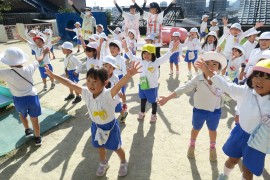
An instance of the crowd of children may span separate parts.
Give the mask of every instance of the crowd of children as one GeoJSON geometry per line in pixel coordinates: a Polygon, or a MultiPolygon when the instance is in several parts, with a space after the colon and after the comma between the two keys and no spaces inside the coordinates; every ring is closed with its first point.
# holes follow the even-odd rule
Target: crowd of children
{"type": "MultiPolygon", "coordinates": [[[[195,90],[191,134],[187,154],[188,158],[195,158],[195,143],[198,135],[205,122],[209,131],[210,144],[209,149],[209,159],[217,162],[216,143],[217,131],[222,109],[222,96],[224,92],[230,95],[237,103],[236,112],[238,119],[236,124],[223,148],[224,153],[229,157],[224,166],[224,171],[217,179],[228,179],[229,174],[242,156],[243,160],[243,179],[252,179],[253,175],[261,175],[264,165],[265,156],[270,150],[261,150],[264,145],[257,136],[261,135],[262,139],[267,138],[260,134],[264,127],[270,128],[270,103],[269,99],[270,89],[270,32],[261,33],[255,29],[262,27],[264,23],[258,23],[252,28],[243,32],[240,23],[234,23],[228,29],[228,19],[223,18],[223,36],[226,41],[224,46],[223,38],[219,39],[218,19],[214,19],[210,22],[211,26],[208,31],[208,15],[203,15],[200,30],[195,27],[191,28],[185,41],[180,42],[181,32],[173,32],[169,46],[169,51],[160,57],[160,48],[162,44],[161,27],[164,15],[168,12],[168,8],[162,12],[157,3],[150,3],[150,12],[143,11],[136,3],[130,7],[130,13],[123,12],[114,0],[114,2],[125,19],[126,24],[123,32],[118,26],[114,31],[108,28],[114,37],[110,39],[104,32],[104,27],[99,23],[95,28],[97,34],[83,33],[79,21],[74,24],[75,28],[65,30],[75,32],[78,46],[77,53],[79,53],[82,45],[86,58],[86,86],[82,87],[78,85],[80,74],[83,68],[82,62],[75,56],[73,44],[65,41],[60,47],[65,57],[63,67],[66,78],[57,75],[53,71],[50,55],[53,51],[53,45],[61,39],[52,40],[52,31],[48,28],[42,33],[35,30],[26,31],[26,39],[19,35],[17,37],[28,44],[35,56],[36,61],[32,64],[23,67],[28,58],[19,48],[8,48],[1,57],[1,61],[11,67],[0,71],[0,78],[6,81],[14,97],[14,104],[16,109],[20,114],[20,118],[24,126],[26,136],[35,136],[35,145],[42,145],[38,118],[41,114],[39,99],[32,78],[34,72],[38,67],[44,85],[42,90],[47,91],[46,77],[51,79],[51,91],[55,86],[55,80],[68,87],[70,92],[64,100],[67,101],[73,99],[72,103],[77,103],[83,100],[87,107],[92,124],[91,129],[93,146],[97,148],[99,153],[100,164],[96,172],[96,176],[104,176],[109,166],[106,157],[106,149],[116,151],[121,161],[119,172],[119,176],[127,176],[128,166],[122,146],[118,121],[115,117],[115,113],[120,113],[119,121],[124,123],[128,113],[128,109],[126,101],[126,86],[132,76],[140,72],[138,91],[140,99],[140,112],[138,112],[138,120],[144,120],[147,100],[152,106],[152,111],[150,123],[157,123],[157,104],[163,106],[170,100],[187,92],[195,90]],[[170,75],[174,74],[173,67],[175,65],[177,75],[179,75],[179,62],[182,57],[188,65],[188,76],[190,81],[176,89],[171,95],[158,97],[159,66],[168,61],[170,65],[170,75]],[[137,22],[141,14],[147,21],[147,36],[140,55],[136,56],[137,41],[140,35],[137,22]],[[150,33],[152,27],[150,23],[156,23],[160,26],[154,33],[150,33]],[[29,126],[27,118],[28,114],[33,125],[34,132],[29,126]],[[196,71],[193,77],[191,71],[192,65],[196,71]],[[139,9],[140,13],[135,13],[135,8],[139,9]],[[242,46],[242,40],[246,38],[246,42],[242,46]],[[137,21],[133,25],[131,20],[137,21]],[[252,162],[257,161],[257,166],[252,162]],[[155,18],[155,22],[149,21],[155,18]]],[[[170,8],[176,1],[172,1],[170,8]]]]}

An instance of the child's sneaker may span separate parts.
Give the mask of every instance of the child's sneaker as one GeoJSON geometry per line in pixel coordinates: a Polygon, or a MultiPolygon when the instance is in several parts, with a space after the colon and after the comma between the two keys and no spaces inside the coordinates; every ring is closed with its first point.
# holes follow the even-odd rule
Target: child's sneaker
{"type": "Polygon", "coordinates": [[[47,91],[47,85],[44,85],[43,87],[43,91],[47,91]]]}
{"type": "Polygon", "coordinates": [[[194,159],[195,157],[195,152],[194,154],[195,148],[194,146],[189,146],[187,154],[188,158],[194,159]]]}
{"type": "Polygon", "coordinates": [[[105,175],[107,171],[109,168],[109,167],[108,163],[100,163],[98,168],[96,172],[96,176],[100,177],[105,175]]]}
{"type": "Polygon", "coordinates": [[[210,161],[217,161],[217,158],[216,149],[211,149],[210,147],[209,153],[209,157],[210,161]]]}
{"type": "Polygon", "coordinates": [[[35,146],[41,146],[42,145],[42,141],[41,137],[35,137],[35,146]]]}
{"type": "Polygon", "coordinates": [[[52,83],[50,89],[54,89],[55,87],[55,83],[52,83]]]}
{"type": "Polygon", "coordinates": [[[127,110],[127,106],[128,105],[124,104],[122,106],[122,111],[126,112],[127,110]]]}
{"type": "Polygon", "coordinates": [[[81,101],[82,100],[81,96],[76,96],[76,97],[72,102],[72,104],[75,104],[81,101]]]}
{"type": "Polygon", "coordinates": [[[65,101],[70,100],[75,98],[75,95],[73,94],[69,94],[65,99],[65,101]]]}
{"type": "Polygon", "coordinates": [[[124,162],[126,163],[121,163],[120,166],[118,174],[118,176],[122,177],[127,175],[128,169],[128,162],[124,162]]]}
{"type": "Polygon", "coordinates": [[[156,114],[152,114],[151,116],[150,123],[155,123],[157,119],[157,118],[156,114]]]}
{"type": "Polygon", "coordinates": [[[228,176],[222,173],[220,174],[219,175],[217,179],[218,180],[228,180],[229,179],[228,176]]]}
{"type": "Polygon", "coordinates": [[[128,112],[124,112],[123,116],[121,113],[119,117],[119,122],[124,123],[125,123],[126,118],[128,114],[128,112]]]}
{"type": "Polygon", "coordinates": [[[26,129],[25,130],[25,136],[28,137],[32,137],[33,135],[33,130],[30,128],[26,129]]]}
{"type": "Polygon", "coordinates": [[[143,120],[145,116],[145,113],[141,112],[139,112],[137,120],[138,119],[139,120],[143,120]]]}

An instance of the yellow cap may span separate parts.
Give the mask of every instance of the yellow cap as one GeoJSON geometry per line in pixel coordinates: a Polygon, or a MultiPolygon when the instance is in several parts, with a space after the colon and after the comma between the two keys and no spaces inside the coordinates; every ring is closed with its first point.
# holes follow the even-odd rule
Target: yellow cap
{"type": "Polygon", "coordinates": [[[270,59],[265,59],[267,60],[262,60],[257,63],[253,68],[253,71],[259,71],[264,72],[270,74],[270,59]]]}
{"type": "Polygon", "coordinates": [[[142,48],[142,52],[145,51],[152,54],[156,54],[156,47],[154,45],[150,44],[145,44],[142,48]]]}

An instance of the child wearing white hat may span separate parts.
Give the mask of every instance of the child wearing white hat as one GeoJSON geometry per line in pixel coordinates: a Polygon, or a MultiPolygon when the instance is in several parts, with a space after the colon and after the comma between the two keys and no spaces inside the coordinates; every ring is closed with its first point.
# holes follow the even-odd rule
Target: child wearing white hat
{"type": "MultiPolygon", "coordinates": [[[[137,43],[136,32],[134,29],[129,29],[128,32],[128,37],[125,37],[125,39],[127,43],[128,47],[131,51],[133,54],[134,56],[136,53],[136,48],[135,44],[137,43]]],[[[128,57],[125,53],[124,57],[128,60],[130,59],[128,57]]]]}
{"type": "Polygon", "coordinates": [[[76,36],[72,39],[77,39],[77,44],[78,48],[77,53],[81,52],[80,51],[81,41],[79,37],[82,36],[82,31],[80,22],[77,22],[74,24],[75,28],[73,29],[66,28],[64,29],[71,32],[75,32],[76,34],[76,36]]]}
{"type": "Polygon", "coordinates": [[[251,53],[254,48],[255,50],[256,45],[257,47],[258,42],[256,41],[257,35],[261,32],[256,30],[246,35],[247,40],[243,45],[245,52],[245,58],[246,62],[244,63],[247,63],[249,59],[251,53]]]}
{"type": "MultiPolygon", "coordinates": [[[[194,96],[194,104],[192,122],[192,127],[190,141],[187,156],[192,159],[195,158],[195,143],[198,135],[205,122],[208,128],[209,132],[210,143],[209,156],[210,161],[217,161],[216,146],[216,142],[217,130],[221,115],[221,96],[223,93],[221,89],[216,86],[212,84],[211,80],[208,79],[204,72],[197,76],[196,76],[187,83],[179,87],[170,95],[166,97],[160,95],[160,99],[158,100],[158,104],[162,106],[166,104],[170,100],[174,98],[178,97],[185,93],[189,92],[196,89],[194,96]]],[[[226,58],[222,54],[215,52],[211,51],[205,53],[200,56],[205,62],[209,68],[211,72],[217,72],[221,70],[226,67],[226,58]]]]}
{"type": "Polygon", "coordinates": [[[216,32],[214,31],[210,31],[206,36],[204,43],[202,45],[202,50],[201,52],[202,54],[210,51],[216,51],[217,46],[218,42],[218,38],[216,32]]]}
{"type": "MultiPolygon", "coordinates": [[[[66,77],[74,83],[78,83],[79,81],[79,74],[82,70],[82,63],[73,53],[73,44],[70,42],[64,42],[61,47],[63,54],[67,56],[64,59],[64,66],[66,74],[66,77]]],[[[80,97],[79,93],[75,92],[76,94],[76,98],[75,98],[73,89],[69,88],[70,92],[68,96],[65,98],[65,102],[66,101],[73,99],[72,104],[75,104],[81,101],[81,95],[80,97]]]]}
{"type": "MultiPolygon", "coordinates": [[[[179,67],[180,57],[182,53],[182,47],[180,44],[178,47],[178,51],[174,52],[170,57],[170,75],[174,74],[173,73],[173,64],[175,64],[176,70],[176,75],[179,75],[179,67]]],[[[169,45],[169,49],[172,49],[174,44],[175,44],[175,42],[179,41],[180,43],[180,39],[181,35],[180,32],[173,32],[171,39],[171,41],[169,45]]]]}
{"type": "Polygon", "coordinates": [[[115,27],[117,28],[113,31],[108,27],[109,32],[113,35],[113,39],[115,40],[122,41],[122,40],[124,37],[124,32],[121,32],[123,31],[119,28],[121,27],[115,27]]]}
{"type": "Polygon", "coordinates": [[[102,66],[102,63],[100,59],[100,50],[99,45],[95,42],[89,42],[86,46],[85,43],[81,38],[82,45],[84,49],[85,53],[87,57],[85,58],[87,58],[86,65],[86,69],[87,71],[92,68],[98,68],[102,66]]]}
{"type": "Polygon", "coordinates": [[[207,15],[203,15],[201,21],[202,19],[202,22],[200,26],[200,34],[201,38],[204,38],[208,33],[209,32],[207,27],[207,23],[209,16],[207,15]]]}
{"type": "MultiPolygon", "coordinates": [[[[34,43],[33,39],[34,37],[39,35],[39,31],[36,29],[37,30],[33,29],[28,32],[28,29],[25,29],[25,35],[27,40],[33,43],[34,43]]],[[[34,54],[36,58],[35,52],[32,50],[31,54],[32,53],[33,56],[34,54]]]]}
{"type": "Polygon", "coordinates": [[[186,55],[182,57],[186,58],[183,60],[188,63],[188,77],[191,78],[192,76],[191,67],[192,63],[195,70],[197,76],[198,72],[198,69],[194,66],[194,62],[197,60],[199,51],[201,50],[201,44],[199,39],[200,39],[199,33],[197,28],[191,28],[189,32],[188,36],[183,45],[187,47],[186,55]]]}
{"type": "Polygon", "coordinates": [[[109,54],[110,54],[109,45],[109,41],[107,40],[109,40],[107,36],[103,31],[99,36],[100,36],[100,47],[101,45],[100,52],[100,59],[103,60],[103,58],[109,54]]]}
{"type": "Polygon", "coordinates": [[[96,34],[101,35],[99,34],[103,33],[104,29],[103,25],[101,24],[97,24],[96,27],[96,34]]]}
{"type": "Polygon", "coordinates": [[[217,19],[214,19],[210,22],[211,26],[209,30],[210,31],[214,31],[215,33],[216,31],[217,37],[219,33],[218,20],[217,19]]]}
{"type": "Polygon", "coordinates": [[[15,47],[7,48],[4,53],[0,55],[0,62],[1,62],[11,67],[8,69],[0,69],[0,80],[4,80],[7,84],[13,96],[14,104],[16,110],[19,114],[20,119],[25,129],[25,137],[35,136],[35,145],[39,147],[42,143],[40,132],[40,127],[38,118],[41,114],[41,109],[38,95],[36,90],[33,84],[33,75],[35,71],[39,66],[39,63],[35,60],[34,63],[24,66],[22,65],[27,62],[28,58],[26,54],[20,49],[15,47]],[[29,127],[27,116],[29,115],[31,120],[34,131],[29,127]]]}

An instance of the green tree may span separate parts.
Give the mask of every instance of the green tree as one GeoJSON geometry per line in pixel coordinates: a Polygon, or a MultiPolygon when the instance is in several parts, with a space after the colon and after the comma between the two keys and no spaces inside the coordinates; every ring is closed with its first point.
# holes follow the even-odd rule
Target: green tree
{"type": "Polygon", "coordinates": [[[112,17],[112,13],[111,9],[106,9],[106,10],[107,24],[110,25],[112,17]]]}
{"type": "Polygon", "coordinates": [[[18,1],[16,0],[0,0],[0,23],[2,23],[2,18],[3,20],[2,13],[4,12],[12,10],[11,9],[11,4],[15,2],[13,1],[18,1]]]}

